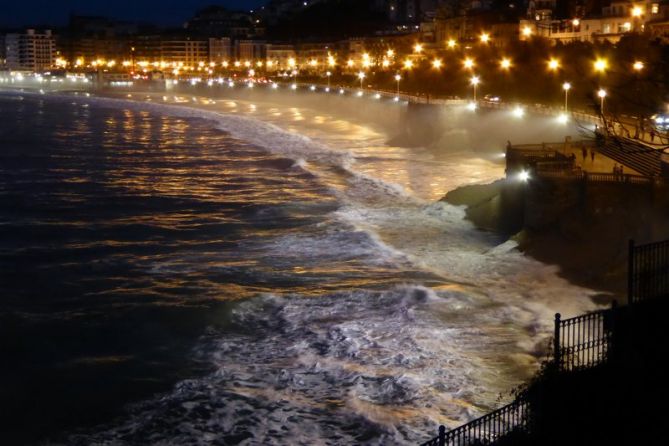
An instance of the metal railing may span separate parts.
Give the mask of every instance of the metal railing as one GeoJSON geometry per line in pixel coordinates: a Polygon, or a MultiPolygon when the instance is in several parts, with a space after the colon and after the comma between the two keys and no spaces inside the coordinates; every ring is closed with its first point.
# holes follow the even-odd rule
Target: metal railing
{"type": "Polygon", "coordinates": [[[502,437],[512,432],[521,431],[525,432],[529,430],[530,420],[529,404],[523,398],[519,398],[505,406],[455,429],[447,431],[444,426],[440,426],[438,436],[422,444],[421,446],[458,446],[481,445],[490,445],[502,437]]]}
{"type": "Polygon", "coordinates": [[[553,356],[554,363],[559,371],[572,371],[592,367],[605,362],[608,358],[612,334],[613,309],[606,309],[563,320],[558,312],[555,316],[553,356]]]}
{"type": "Polygon", "coordinates": [[[663,182],[658,178],[654,179],[638,175],[605,173],[594,173],[572,168],[572,169],[545,168],[538,162],[536,172],[537,177],[552,178],[562,178],[581,181],[597,183],[615,183],[639,185],[644,185],[648,186],[653,184],[663,182]]]}
{"type": "Polygon", "coordinates": [[[628,301],[630,305],[642,301],[654,298],[664,297],[669,295],[669,240],[641,245],[635,245],[634,241],[630,239],[628,251],[628,301]]]}

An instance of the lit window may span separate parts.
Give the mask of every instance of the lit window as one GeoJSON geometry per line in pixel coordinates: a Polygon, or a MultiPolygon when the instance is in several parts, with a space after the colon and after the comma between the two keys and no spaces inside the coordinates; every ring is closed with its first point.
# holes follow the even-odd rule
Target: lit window
{"type": "Polygon", "coordinates": [[[659,12],[659,4],[655,3],[651,5],[651,13],[654,14],[658,14],[659,12]]]}

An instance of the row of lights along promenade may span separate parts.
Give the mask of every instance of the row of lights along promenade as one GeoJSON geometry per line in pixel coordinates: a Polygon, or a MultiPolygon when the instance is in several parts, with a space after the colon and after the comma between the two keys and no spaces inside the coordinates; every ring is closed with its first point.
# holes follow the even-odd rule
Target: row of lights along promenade
{"type": "MultiPolygon", "coordinates": [[[[501,96],[507,107],[511,104],[561,104],[561,120],[566,121],[571,104],[573,110],[589,110],[589,114],[604,117],[604,112],[617,115],[624,113],[624,99],[615,83],[622,76],[643,80],[653,76],[644,57],[652,58],[650,53],[640,53],[639,57],[631,58],[629,53],[617,53],[617,48],[592,46],[577,57],[562,47],[546,49],[544,57],[527,58],[523,52],[527,46],[539,43],[541,39],[519,42],[504,49],[495,46],[489,33],[482,32],[476,41],[464,43],[449,38],[441,51],[420,43],[408,46],[365,52],[348,59],[329,53],[325,59],[291,57],[280,60],[231,60],[218,63],[202,61],[188,65],[174,62],[141,60],[77,60],[72,63],[58,58],[56,65],[69,74],[88,76],[89,79],[120,78],[125,75],[126,82],[115,82],[119,85],[155,78],[157,73],[168,82],[213,83],[253,84],[266,83],[275,84],[288,83],[296,90],[298,84],[327,85],[324,89],[328,93],[334,85],[341,90],[360,87],[359,93],[376,88],[385,94],[392,92],[397,102],[401,97],[468,98],[470,108],[476,108],[482,92],[498,101],[501,96]],[[544,98],[513,94],[527,88],[527,76],[531,76],[531,82],[541,87],[544,98]],[[618,102],[612,109],[606,105],[611,97],[618,102]],[[429,75],[432,82],[422,82],[429,75]]],[[[644,117],[653,116],[658,110],[649,110],[644,117]]],[[[521,107],[516,106],[517,114],[522,114],[521,107]]]]}

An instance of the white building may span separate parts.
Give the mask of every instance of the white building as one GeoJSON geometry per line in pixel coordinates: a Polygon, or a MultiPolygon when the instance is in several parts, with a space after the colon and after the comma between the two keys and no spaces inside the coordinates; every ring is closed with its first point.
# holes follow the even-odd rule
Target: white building
{"type": "Polygon", "coordinates": [[[25,70],[35,72],[41,72],[51,69],[55,63],[56,55],[55,40],[50,30],[46,30],[42,33],[38,33],[33,29],[29,29],[24,33],[11,33],[6,35],[4,40],[6,61],[7,68],[11,70],[25,70]]]}
{"type": "Polygon", "coordinates": [[[160,53],[161,61],[168,63],[176,63],[188,67],[197,67],[206,63],[209,59],[209,42],[205,40],[199,40],[187,38],[181,38],[177,39],[169,39],[161,41],[160,46],[160,53]]]}

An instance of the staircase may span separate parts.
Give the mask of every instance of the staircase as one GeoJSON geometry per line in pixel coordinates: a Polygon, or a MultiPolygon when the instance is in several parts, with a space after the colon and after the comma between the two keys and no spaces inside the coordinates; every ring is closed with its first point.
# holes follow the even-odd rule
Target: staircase
{"type": "Polygon", "coordinates": [[[661,152],[636,141],[615,137],[606,137],[598,140],[598,151],[617,162],[627,167],[636,171],[644,176],[651,177],[660,175],[660,158],[661,152]]]}

